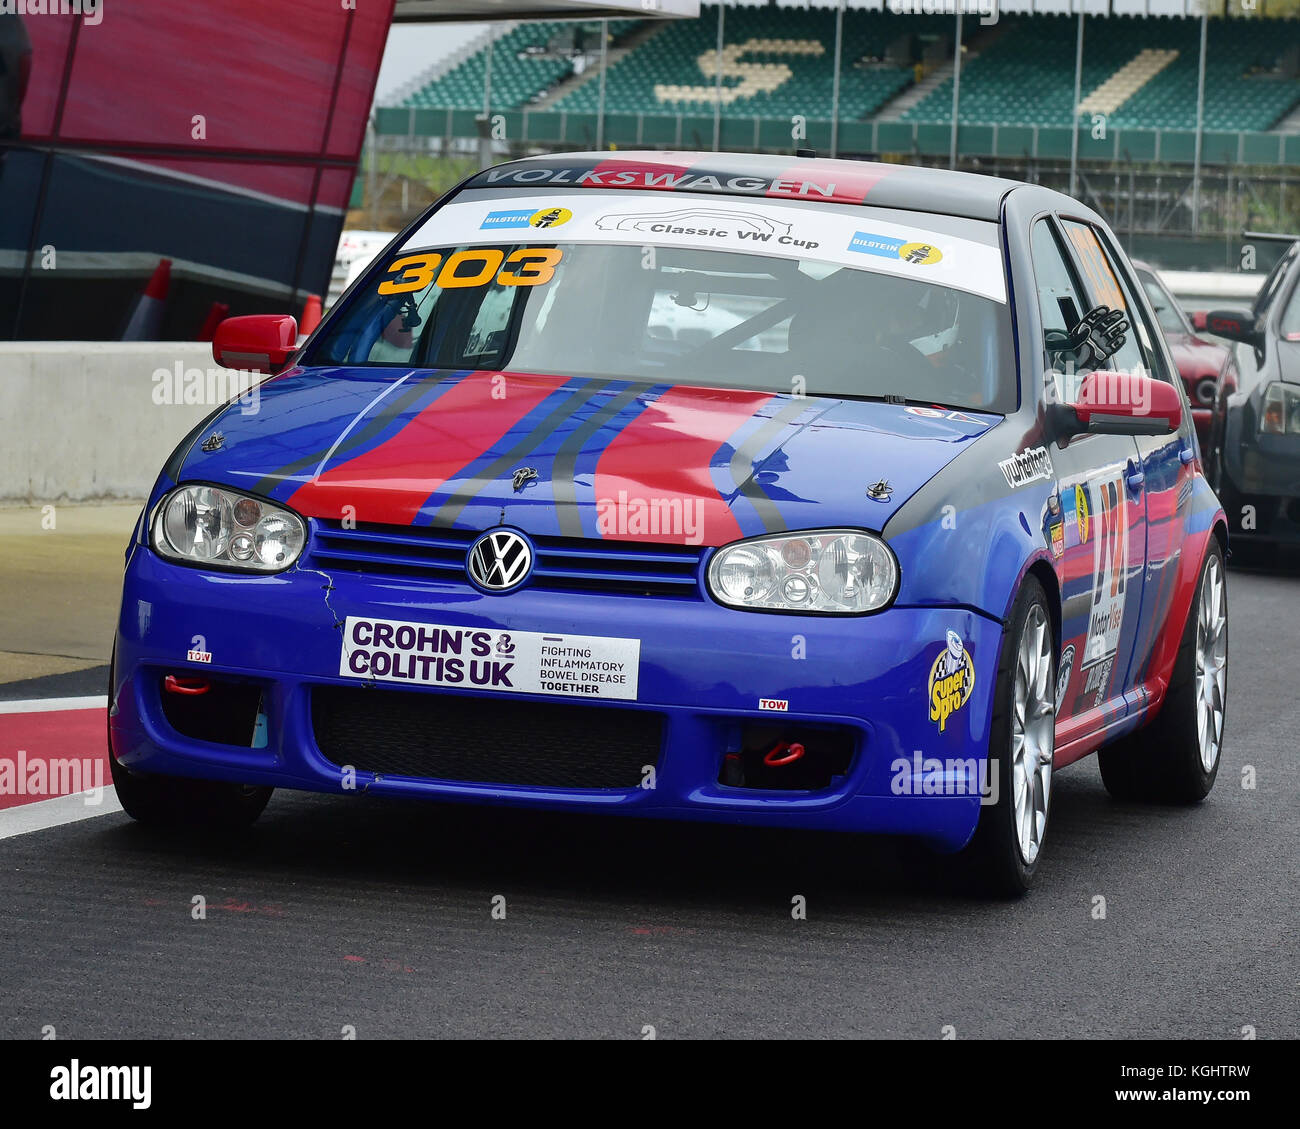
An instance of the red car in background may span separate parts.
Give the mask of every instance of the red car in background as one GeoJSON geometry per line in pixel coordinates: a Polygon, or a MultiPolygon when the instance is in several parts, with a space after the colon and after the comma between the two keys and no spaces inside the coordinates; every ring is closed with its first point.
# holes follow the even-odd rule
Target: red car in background
{"type": "Polygon", "coordinates": [[[1216,456],[1217,445],[1211,435],[1215,406],[1220,395],[1226,395],[1236,388],[1237,376],[1233,350],[1197,335],[1190,321],[1154,268],[1145,262],[1133,260],[1135,271],[1151,303],[1187,391],[1192,408],[1192,416],[1207,467],[1216,456]]]}

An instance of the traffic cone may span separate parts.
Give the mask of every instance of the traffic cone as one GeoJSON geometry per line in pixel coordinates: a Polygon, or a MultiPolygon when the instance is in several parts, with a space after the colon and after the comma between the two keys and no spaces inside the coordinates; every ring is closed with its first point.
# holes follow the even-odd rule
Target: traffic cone
{"type": "Polygon", "coordinates": [[[121,337],[122,341],[135,341],[158,340],[169,291],[172,260],[161,258],[150,279],[139,297],[121,337]]]}
{"type": "Polygon", "coordinates": [[[312,293],[307,296],[299,322],[299,334],[304,337],[310,335],[319,324],[322,319],[322,301],[320,295],[312,293]]]}
{"type": "Polygon", "coordinates": [[[196,339],[202,342],[208,342],[213,340],[217,327],[227,316],[229,312],[229,305],[225,303],[214,301],[211,305],[196,339]]]}

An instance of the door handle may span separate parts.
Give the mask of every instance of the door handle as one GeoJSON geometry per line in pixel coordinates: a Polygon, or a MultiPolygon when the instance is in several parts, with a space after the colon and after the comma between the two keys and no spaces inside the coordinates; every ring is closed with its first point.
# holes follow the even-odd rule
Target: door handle
{"type": "Polygon", "coordinates": [[[1145,475],[1140,467],[1130,460],[1127,469],[1126,481],[1129,491],[1136,496],[1141,493],[1145,480],[1145,475]]]}
{"type": "Polygon", "coordinates": [[[1179,451],[1180,462],[1184,465],[1190,464],[1195,459],[1195,451],[1190,447],[1182,447],[1179,451]]]}

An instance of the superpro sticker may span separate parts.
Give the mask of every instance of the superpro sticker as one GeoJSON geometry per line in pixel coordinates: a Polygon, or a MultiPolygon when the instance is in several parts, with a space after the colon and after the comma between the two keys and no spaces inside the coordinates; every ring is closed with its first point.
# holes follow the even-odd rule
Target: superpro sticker
{"type": "Polygon", "coordinates": [[[634,639],[480,629],[349,616],[346,620],[338,674],[345,677],[411,684],[602,699],[636,700],[638,689],[640,639],[634,639]]]}
{"type": "Polygon", "coordinates": [[[948,630],[946,647],[936,657],[930,669],[928,683],[929,716],[931,721],[937,723],[940,732],[944,732],[951,716],[963,707],[969,699],[975,685],[975,669],[970,651],[956,632],[948,630]]]}

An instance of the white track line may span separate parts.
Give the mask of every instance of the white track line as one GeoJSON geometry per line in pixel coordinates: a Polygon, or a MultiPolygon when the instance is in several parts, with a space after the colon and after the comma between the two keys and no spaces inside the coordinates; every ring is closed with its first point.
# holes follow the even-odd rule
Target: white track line
{"type": "Polygon", "coordinates": [[[120,812],[122,808],[112,785],[105,785],[102,790],[102,797],[100,803],[87,803],[87,798],[95,796],[95,790],[47,799],[11,808],[0,810],[0,840],[109,814],[120,812]]]}
{"type": "Polygon", "coordinates": [[[102,709],[107,707],[107,695],[95,696],[39,699],[12,701],[0,701],[0,714],[13,713],[31,713],[94,709],[102,709]]]}

